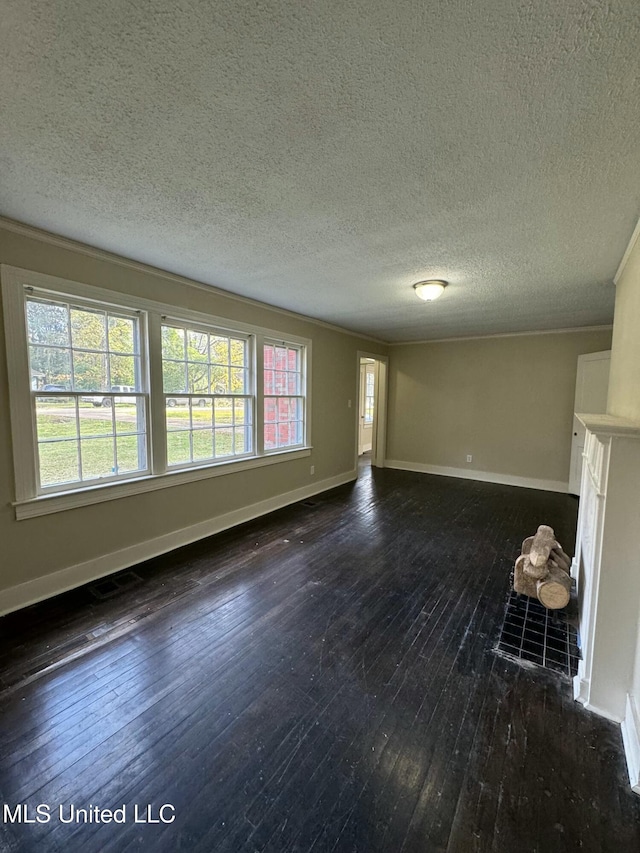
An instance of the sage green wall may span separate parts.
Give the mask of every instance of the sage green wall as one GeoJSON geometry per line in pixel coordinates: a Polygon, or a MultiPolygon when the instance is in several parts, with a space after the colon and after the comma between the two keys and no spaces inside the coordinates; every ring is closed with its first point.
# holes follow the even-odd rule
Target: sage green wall
{"type": "Polygon", "coordinates": [[[638,239],[628,258],[621,276],[616,287],[616,296],[609,389],[607,410],[610,414],[640,420],[640,239],[638,239]]]}
{"type": "Polygon", "coordinates": [[[387,457],[401,462],[454,468],[564,483],[568,482],[577,359],[580,354],[610,349],[611,332],[607,330],[516,336],[394,346],[390,347],[389,415],[387,457]],[[466,463],[466,454],[473,454],[473,463],[466,463]]]}
{"type": "Polygon", "coordinates": [[[312,456],[168,488],[17,522],[11,504],[15,494],[9,413],[8,386],[3,322],[0,317],[0,598],[3,589],[64,569],[282,494],[348,472],[354,469],[357,372],[357,350],[386,354],[387,347],[264,307],[250,304],[156,274],[86,254],[77,247],[63,248],[32,236],[22,236],[0,226],[0,262],[159,301],[290,334],[312,339],[312,456]],[[310,476],[310,466],[315,465],[315,476],[310,476]],[[355,401],[348,409],[348,399],[355,401]]]}

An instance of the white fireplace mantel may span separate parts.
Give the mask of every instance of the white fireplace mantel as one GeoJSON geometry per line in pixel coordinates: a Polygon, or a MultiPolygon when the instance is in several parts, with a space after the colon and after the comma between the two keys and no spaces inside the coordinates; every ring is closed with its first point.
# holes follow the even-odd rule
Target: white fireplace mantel
{"type": "Polygon", "coordinates": [[[586,433],[576,547],[572,573],[576,577],[580,607],[580,632],[582,657],[574,684],[574,697],[592,711],[622,723],[628,715],[629,702],[633,703],[632,686],[634,663],[640,625],[640,422],[608,415],[576,415],[586,428],[586,433]]]}

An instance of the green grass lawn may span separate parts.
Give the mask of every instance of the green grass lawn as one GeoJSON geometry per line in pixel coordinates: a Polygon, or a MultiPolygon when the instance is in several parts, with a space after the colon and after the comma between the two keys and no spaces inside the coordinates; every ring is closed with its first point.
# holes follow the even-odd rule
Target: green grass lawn
{"type": "MultiPolygon", "coordinates": [[[[81,461],[83,481],[146,469],[145,435],[126,435],[137,430],[136,406],[117,405],[115,410],[116,432],[114,437],[111,409],[98,409],[89,404],[79,406],[77,419],[74,405],[48,402],[40,404],[37,416],[41,482],[43,486],[79,481],[81,461]]],[[[216,409],[216,425],[230,425],[212,430],[212,408],[193,409],[192,432],[190,428],[188,408],[167,408],[167,451],[169,464],[180,464],[243,453],[245,448],[244,428],[232,428],[232,408],[216,409]]]]}
{"type": "Polygon", "coordinates": [[[82,459],[82,480],[88,480],[112,476],[118,473],[133,472],[145,467],[145,450],[144,437],[134,436],[117,437],[114,445],[114,439],[111,437],[76,440],[66,440],[39,444],[40,470],[41,484],[44,486],[77,481],[80,477],[79,466],[79,451],[82,459]],[[139,449],[142,457],[139,462],[139,449]]]}

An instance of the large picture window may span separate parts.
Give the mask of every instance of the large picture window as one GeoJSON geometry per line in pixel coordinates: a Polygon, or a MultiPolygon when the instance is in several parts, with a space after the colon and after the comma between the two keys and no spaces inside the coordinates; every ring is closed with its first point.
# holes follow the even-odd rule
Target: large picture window
{"type": "Polygon", "coordinates": [[[309,401],[307,386],[312,342],[302,339],[280,340],[278,334],[240,323],[227,325],[224,319],[142,298],[3,265],[0,269],[5,320],[16,491],[16,518],[23,518],[287,460],[310,455],[308,423],[309,401]]]}

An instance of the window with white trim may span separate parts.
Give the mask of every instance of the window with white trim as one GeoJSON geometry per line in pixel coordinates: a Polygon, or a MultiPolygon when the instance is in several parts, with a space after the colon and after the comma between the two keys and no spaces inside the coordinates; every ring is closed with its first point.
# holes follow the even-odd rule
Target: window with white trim
{"type": "Polygon", "coordinates": [[[297,337],[282,341],[278,333],[212,316],[139,297],[4,265],[0,267],[5,323],[16,492],[16,518],[25,518],[258,466],[268,465],[310,455],[308,378],[310,370],[311,341],[297,337]]]}
{"type": "Polygon", "coordinates": [[[265,341],[264,348],[264,440],[265,452],[304,444],[305,405],[305,396],[303,392],[303,348],[286,342],[265,341]]]}
{"type": "Polygon", "coordinates": [[[364,420],[365,424],[372,424],[374,419],[375,397],[375,380],[374,365],[367,365],[365,376],[364,420]]]}
{"type": "Polygon", "coordinates": [[[162,325],[162,346],[163,386],[165,395],[167,442],[167,462],[169,466],[181,466],[213,460],[250,455],[253,450],[253,414],[254,402],[250,364],[250,340],[248,336],[232,335],[219,330],[167,322],[162,325]]]}
{"type": "Polygon", "coordinates": [[[34,292],[26,296],[26,311],[32,414],[36,429],[36,460],[38,491],[42,493],[140,475],[148,472],[146,400],[141,365],[141,321],[136,313],[105,306],[83,304],[77,301],[53,300],[34,292]]]}

